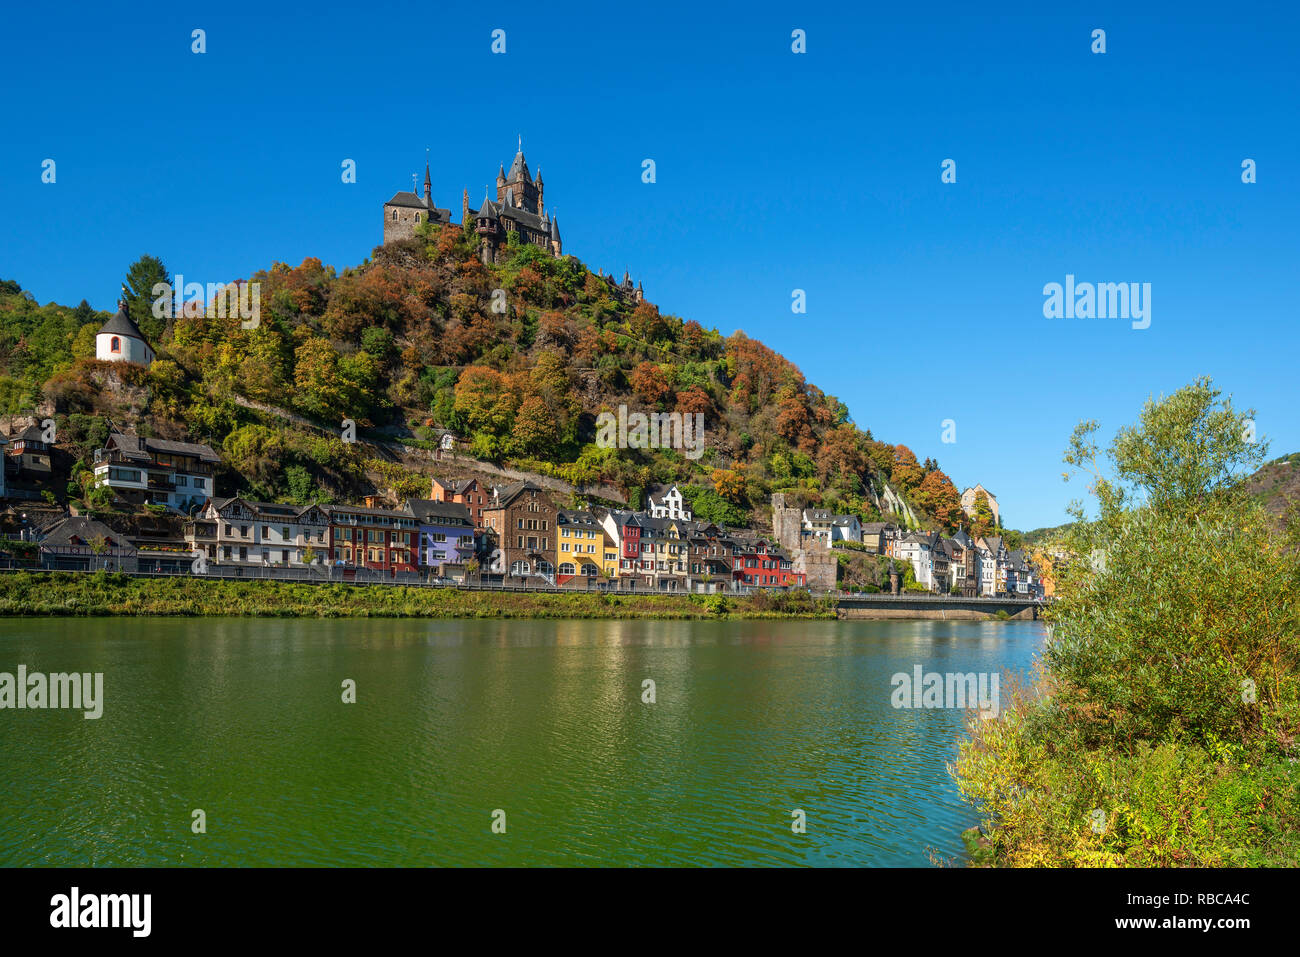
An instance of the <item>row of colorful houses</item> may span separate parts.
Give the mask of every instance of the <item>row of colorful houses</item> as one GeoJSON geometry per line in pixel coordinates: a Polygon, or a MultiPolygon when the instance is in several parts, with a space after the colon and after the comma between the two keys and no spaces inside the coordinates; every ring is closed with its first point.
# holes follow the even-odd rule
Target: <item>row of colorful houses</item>
{"type": "Polygon", "coordinates": [[[1044,577],[1022,549],[1009,549],[1001,536],[990,536],[973,539],[962,529],[948,539],[936,532],[921,531],[898,534],[887,553],[911,563],[917,583],[936,593],[957,593],[966,597],[1011,595],[1038,598],[1044,597],[1046,591],[1044,577]]]}
{"type": "MultiPolygon", "coordinates": [[[[364,505],[296,505],[217,496],[216,470],[221,458],[210,446],[141,436],[114,430],[94,456],[95,483],[110,488],[117,499],[128,504],[162,506],[169,512],[186,516],[183,539],[134,536],[131,547],[160,569],[198,554],[218,566],[300,568],[325,566],[363,570],[386,579],[419,576],[461,577],[470,573],[503,580],[539,580],[556,587],[612,587],[622,590],[697,592],[806,586],[807,579],[792,552],[771,537],[694,520],[678,486],[649,488],[644,510],[561,509],[543,487],[527,481],[497,487],[474,479],[432,479],[429,499],[408,499],[395,509],[369,498],[364,505]]],[[[866,551],[909,561],[916,581],[930,591],[968,595],[1043,595],[1044,581],[1022,550],[1010,550],[999,536],[973,540],[963,530],[948,539],[935,532],[909,532],[890,522],[863,523],[858,517],[809,507],[801,512],[800,540],[817,540],[823,549],[843,541],[862,545],[866,551]]],[[[6,439],[3,458],[14,475],[49,469],[50,446],[34,426],[6,439]]],[[[75,563],[76,542],[57,544],[59,560],[75,563]]]]}
{"type": "MultiPolygon", "coordinates": [[[[802,587],[806,577],[794,568],[794,559],[773,540],[746,530],[727,529],[710,522],[694,521],[680,503],[679,490],[651,490],[650,500],[675,502],[655,509],[661,512],[596,508],[589,510],[560,509],[545,489],[527,480],[493,490],[482,512],[481,555],[490,558],[490,570],[511,578],[538,577],[561,588],[574,583],[588,587],[602,580],[622,590],[710,593],[737,589],[802,587]]],[[[456,494],[477,495],[472,489],[462,489],[456,494]]]]}
{"type": "Polygon", "coordinates": [[[659,517],[650,512],[601,508],[586,510],[560,508],[547,490],[530,481],[488,488],[473,479],[454,482],[434,478],[429,499],[407,499],[399,507],[383,507],[370,498],[365,505],[291,505],[236,497],[208,499],[184,525],[183,549],[215,566],[287,568],[331,567],[365,571],[369,577],[400,579],[414,575],[526,582],[554,587],[613,588],[620,590],[700,593],[803,586],[806,581],[789,554],[771,539],[747,530],[733,530],[683,517],[659,517]]]}
{"type": "Polygon", "coordinates": [[[855,515],[840,515],[824,509],[806,508],[801,511],[800,537],[816,541],[823,547],[832,547],[841,542],[859,544],[867,552],[906,561],[912,566],[916,582],[930,592],[948,594],[955,592],[965,597],[1014,595],[1043,598],[1046,586],[1042,576],[1022,549],[1009,549],[1001,536],[972,537],[961,528],[949,538],[933,531],[909,531],[891,522],[863,522],[855,515]]]}

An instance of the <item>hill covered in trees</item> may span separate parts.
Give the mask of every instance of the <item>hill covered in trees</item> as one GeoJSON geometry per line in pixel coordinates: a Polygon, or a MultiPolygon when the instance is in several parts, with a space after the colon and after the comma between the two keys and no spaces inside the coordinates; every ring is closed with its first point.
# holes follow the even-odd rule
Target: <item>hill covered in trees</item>
{"type": "MultiPolygon", "coordinates": [[[[151,288],[171,278],[162,262],[145,256],[128,271],[128,310],[158,351],[150,370],[94,360],[94,332],[108,316],[87,306],[40,305],[13,280],[0,284],[0,412],[23,414],[45,399],[59,412],[61,431],[83,458],[113,422],[163,437],[205,442],[222,452],[228,469],[220,488],[261,498],[298,502],[348,500],[368,493],[425,494],[428,480],[407,462],[392,461],[337,437],[343,419],[356,421],[360,435],[432,448],[441,428],[460,436],[460,450],[487,462],[562,479],[576,486],[613,485],[635,506],[650,483],[680,482],[700,517],[735,525],[764,520],[770,492],[783,491],[792,502],[875,517],[877,492],[885,480],[937,528],[964,524],[956,488],[934,461],[920,462],[907,446],[883,443],[853,423],[844,404],[807,381],[796,365],[739,330],[729,337],[636,299],[571,256],[555,259],[534,246],[514,245],[500,266],[480,263],[473,231],[425,224],[414,239],[378,247],[365,264],[339,272],[311,257],[295,268],[281,262],[246,278],[260,284],[260,317],[255,329],[194,302],[172,318],[153,316],[151,288]],[[704,414],[704,453],[693,460],[679,450],[601,448],[595,443],[597,416],[622,404],[631,410],[704,414]]],[[[69,487],[69,496],[84,493],[84,472],[69,487]]]]}
{"type": "Polygon", "coordinates": [[[1247,481],[1246,487],[1253,498],[1272,516],[1283,517],[1291,508],[1300,508],[1300,453],[1292,453],[1274,459],[1266,463],[1253,473],[1247,481]]]}

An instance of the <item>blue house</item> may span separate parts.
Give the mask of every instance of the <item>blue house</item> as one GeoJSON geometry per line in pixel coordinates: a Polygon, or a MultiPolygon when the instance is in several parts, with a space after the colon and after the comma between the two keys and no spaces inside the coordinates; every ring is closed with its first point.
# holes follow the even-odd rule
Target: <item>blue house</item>
{"type": "Polygon", "coordinates": [[[420,499],[408,499],[404,506],[416,517],[419,528],[419,564],[422,570],[432,570],[442,575],[444,565],[461,565],[476,554],[475,527],[468,508],[463,504],[420,499]]]}

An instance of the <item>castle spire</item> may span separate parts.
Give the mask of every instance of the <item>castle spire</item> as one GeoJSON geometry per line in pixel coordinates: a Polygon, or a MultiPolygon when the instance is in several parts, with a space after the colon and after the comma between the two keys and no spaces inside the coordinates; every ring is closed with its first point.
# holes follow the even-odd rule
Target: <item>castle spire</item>
{"type": "Polygon", "coordinates": [[[431,205],[431,180],[429,160],[428,155],[430,149],[426,148],[426,175],[424,183],[424,198],[427,205],[431,205]]]}

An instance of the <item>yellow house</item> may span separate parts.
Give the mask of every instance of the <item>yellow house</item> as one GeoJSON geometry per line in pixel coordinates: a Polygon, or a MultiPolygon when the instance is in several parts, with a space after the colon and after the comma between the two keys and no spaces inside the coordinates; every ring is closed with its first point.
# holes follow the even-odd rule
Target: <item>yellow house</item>
{"type": "Polygon", "coordinates": [[[608,553],[616,554],[613,566],[617,567],[616,552],[607,546],[607,535],[602,525],[590,512],[571,510],[558,510],[556,520],[556,580],[558,584],[571,576],[598,577],[602,568],[609,567],[608,553]]]}

